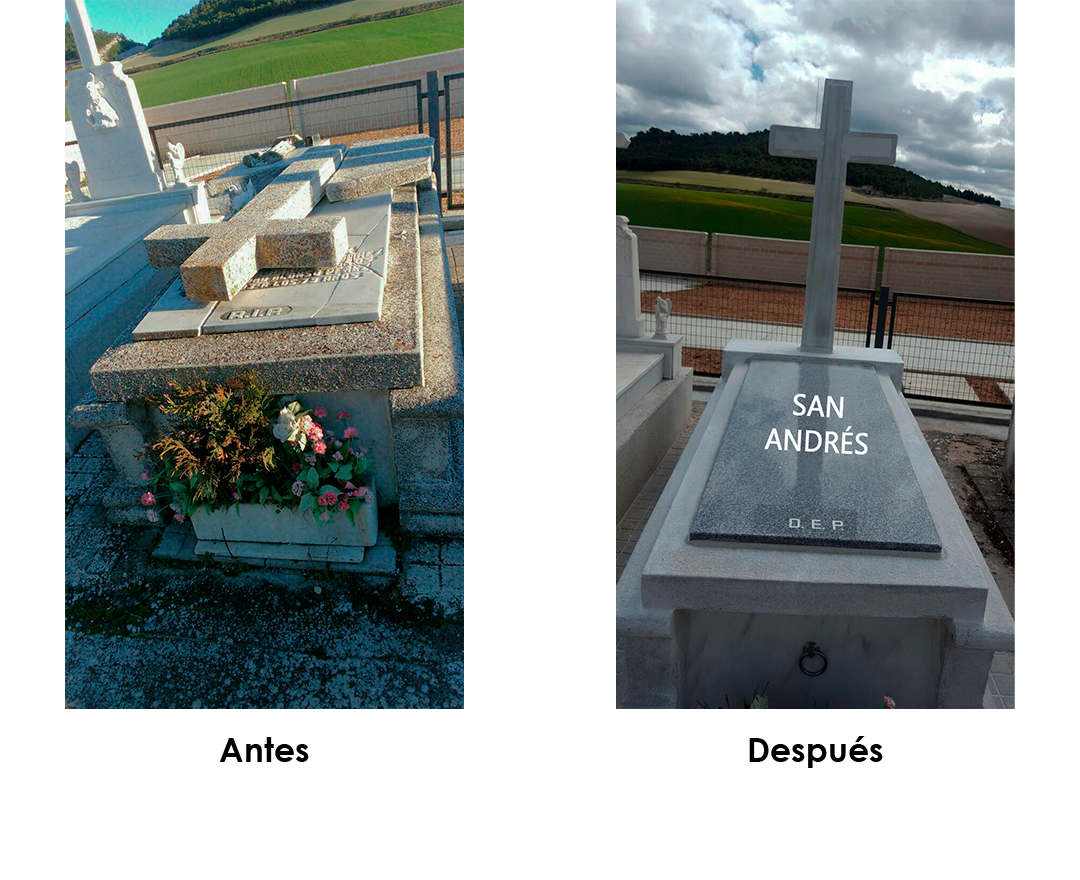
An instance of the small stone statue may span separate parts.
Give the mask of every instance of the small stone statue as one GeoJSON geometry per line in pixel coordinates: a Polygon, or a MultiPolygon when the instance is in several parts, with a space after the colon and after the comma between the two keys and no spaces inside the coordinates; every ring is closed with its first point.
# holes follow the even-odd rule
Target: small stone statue
{"type": "Polygon", "coordinates": [[[83,192],[81,186],[81,178],[82,174],[80,166],[76,159],[65,163],[65,171],[69,189],[72,195],[72,201],[79,201],[88,200],[88,198],[83,192]]]}
{"type": "Polygon", "coordinates": [[[231,184],[226,191],[230,195],[231,205],[231,211],[230,216],[234,214],[254,197],[255,191],[253,182],[249,180],[245,189],[241,189],[238,184],[231,184]]]}
{"type": "Polygon", "coordinates": [[[91,79],[86,85],[89,102],[89,106],[86,111],[86,115],[92,130],[102,130],[115,128],[119,120],[118,115],[104,97],[104,85],[91,72],[91,79]]]}
{"type": "Polygon", "coordinates": [[[653,336],[658,340],[665,340],[667,337],[667,324],[671,313],[672,301],[658,296],[655,308],[655,328],[653,336]]]}
{"type": "Polygon", "coordinates": [[[167,156],[174,175],[174,185],[189,184],[190,182],[183,171],[183,165],[186,158],[185,150],[182,143],[178,142],[175,144],[168,142],[167,151],[167,156]]]}

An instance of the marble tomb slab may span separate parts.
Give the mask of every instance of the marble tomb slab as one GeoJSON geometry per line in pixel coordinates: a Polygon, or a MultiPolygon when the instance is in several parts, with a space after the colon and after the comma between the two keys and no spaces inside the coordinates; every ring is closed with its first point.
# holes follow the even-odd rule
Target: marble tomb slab
{"type": "Polygon", "coordinates": [[[348,240],[344,258],[335,266],[322,268],[260,270],[232,300],[206,303],[186,301],[179,285],[173,285],[135,329],[132,337],[137,340],[220,333],[372,321],[380,319],[389,240],[391,194],[389,190],[334,206],[324,200],[308,215],[311,224],[324,218],[337,229],[343,226],[337,220],[343,217],[348,240]]]}
{"type": "Polygon", "coordinates": [[[710,473],[690,531],[690,542],[724,542],[940,553],[941,542],[875,370],[872,366],[758,358],[751,362],[710,473]]]}

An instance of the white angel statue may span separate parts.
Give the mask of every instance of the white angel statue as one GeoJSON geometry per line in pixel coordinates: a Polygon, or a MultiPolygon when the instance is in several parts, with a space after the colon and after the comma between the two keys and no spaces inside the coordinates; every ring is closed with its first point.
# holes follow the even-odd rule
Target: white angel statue
{"type": "Polygon", "coordinates": [[[655,322],[654,339],[663,340],[667,338],[667,324],[671,313],[672,301],[658,296],[655,308],[655,322]]]}

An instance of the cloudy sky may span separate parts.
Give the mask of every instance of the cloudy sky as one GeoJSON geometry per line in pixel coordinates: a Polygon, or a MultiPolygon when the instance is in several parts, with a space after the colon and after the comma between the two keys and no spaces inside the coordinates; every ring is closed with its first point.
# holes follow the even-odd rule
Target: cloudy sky
{"type": "Polygon", "coordinates": [[[1014,207],[1014,3],[985,0],[783,0],[776,2],[737,0],[619,0],[617,7],[617,129],[631,135],[653,126],[681,132],[762,130],[773,124],[816,126],[816,100],[825,77],[853,80],[852,129],[898,134],[898,164],[931,179],[993,195],[1009,207],[1014,207]]]}

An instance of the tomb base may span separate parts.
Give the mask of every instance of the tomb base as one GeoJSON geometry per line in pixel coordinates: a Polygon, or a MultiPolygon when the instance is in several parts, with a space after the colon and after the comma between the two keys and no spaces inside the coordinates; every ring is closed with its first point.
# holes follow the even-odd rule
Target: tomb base
{"type": "MultiPolygon", "coordinates": [[[[711,706],[737,705],[767,683],[771,706],[793,708],[881,708],[886,694],[900,707],[980,708],[993,652],[1012,650],[1013,623],[954,498],[899,391],[902,364],[893,352],[841,348],[828,355],[806,355],[791,345],[739,341],[725,349],[723,376],[646,526],[618,584],[619,705],[623,707],[693,707],[699,699],[711,706]],[[892,454],[906,456],[940,541],[940,552],[913,553],[857,547],[691,540],[691,530],[727,431],[759,430],[760,426],[732,422],[735,406],[743,387],[750,365],[757,359],[824,364],[831,368],[873,370],[900,440],[892,454]],[[829,664],[819,676],[805,673],[819,670],[820,658],[802,656],[808,642],[815,642],[829,664]]],[[[729,500],[736,491],[758,492],[749,471],[742,482],[725,486],[729,500]]],[[[758,475],[763,467],[747,460],[746,467],[758,475]]]]}
{"type": "Polygon", "coordinates": [[[416,533],[461,534],[463,530],[463,380],[461,342],[454,310],[437,194],[430,179],[417,186],[394,189],[383,309],[379,321],[285,328],[151,340],[133,339],[134,323],[91,368],[92,393],[78,409],[79,424],[100,430],[115,441],[109,447],[120,473],[130,475],[137,453],[161,431],[150,401],[175,384],[183,386],[199,380],[219,382],[254,370],[278,395],[297,394],[307,407],[324,406],[330,413],[347,410],[374,462],[373,476],[380,503],[399,505],[403,525],[416,533]]]}

